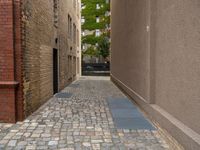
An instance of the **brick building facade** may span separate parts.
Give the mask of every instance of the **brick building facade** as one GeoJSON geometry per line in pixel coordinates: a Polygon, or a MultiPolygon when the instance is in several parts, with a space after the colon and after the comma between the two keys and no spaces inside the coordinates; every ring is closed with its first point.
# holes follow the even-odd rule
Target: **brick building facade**
{"type": "Polygon", "coordinates": [[[80,74],[81,53],[80,48],[80,34],[81,30],[79,21],[80,19],[80,4],[79,0],[69,0],[65,1],[59,0],[42,0],[44,1],[36,0],[33,1],[29,0],[0,0],[0,121],[5,122],[15,122],[24,119],[38,108],[57,92],[63,89],[67,85],[77,78],[80,74]]]}

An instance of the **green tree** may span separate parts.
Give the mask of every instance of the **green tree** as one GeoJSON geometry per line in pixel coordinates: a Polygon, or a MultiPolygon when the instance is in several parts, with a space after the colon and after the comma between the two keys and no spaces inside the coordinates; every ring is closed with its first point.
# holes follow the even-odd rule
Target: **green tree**
{"type": "Polygon", "coordinates": [[[97,48],[99,52],[99,53],[104,59],[108,57],[109,56],[109,52],[110,44],[108,37],[105,37],[99,41],[98,44],[97,48]]]}
{"type": "Polygon", "coordinates": [[[86,35],[82,35],[82,44],[84,45],[91,46],[84,52],[82,52],[82,57],[87,56],[96,57],[100,59],[100,55],[101,56],[105,58],[109,56],[109,45],[110,47],[109,41],[105,41],[107,40],[105,39],[110,37],[110,28],[109,30],[110,22],[110,13],[109,15],[110,9],[110,3],[107,3],[106,0],[82,0],[82,8],[83,6],[82,12],[82,16],[85,20],[85,21],[82,25],[82,30],[85,34],[86,35]],[[95,31],[96,29],[100,30],[100,36],[96,36],[95,31]],[[98,44],[99,46],[99,47],[97,46],[98,44]],[[98,5],[98,10],[97,8],[98,5]],[[97,20],[98,18],[98,22],[97,20]]]}
{"type": "Polygon", "coordinates": [[[98,57],[99,56],[99,52],[96,50],[94,46],[90,46],[86,51],[82,53],[83,55],[84,56],[85,55],[90,56],[93,57],[91,56],[98,57]]]}
{"type": "Polygon", "coordinates": [[[97,29],[105,29],[107,24],[110,24],[110,18],[109,16],[105,16],[105,13],[108,11],[110,11],[110,5],[108,2],[107,4],[105,0],[82,0],[82,4],[86,6],[85,9],[82,10],[82,15],[86,20],[84,24],[82,25],[82,29],[85,30],[89,30],[91,31],[97,29]],[[96,4],[98,4],[102,7],[100,9],[96,9],[96,4]],[[97,24],[96,19],[97,15],[100,19],[100,22],[98,23],[97,24]]]}

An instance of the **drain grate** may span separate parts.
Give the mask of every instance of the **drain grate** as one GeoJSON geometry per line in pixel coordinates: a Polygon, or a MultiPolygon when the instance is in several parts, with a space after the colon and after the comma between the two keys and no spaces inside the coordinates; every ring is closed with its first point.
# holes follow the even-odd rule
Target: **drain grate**
{"type": "Polygon", "coordinates": [[[144,129],[151,130],[155,130],[155,128],[153,126],[143,115],[137,108],[129,99],[125,98],[109,98],[108,101],[108,105],[110,109],[113,119],[115,126],[119,129],[123,129],[144,130],[144,129]]]}
{"type": "Polygon", "coordinates": [[[76,88],[80,87],[79,86],[79,84],[70,84],[69,87],[76,88]]]}
{"type": "Polygon", "coordinates": [[[72,93],[67,93],[61,92],[63,93],[58,93],[54,96],[57,98],[70,98],[72,95],[72,93]]]}

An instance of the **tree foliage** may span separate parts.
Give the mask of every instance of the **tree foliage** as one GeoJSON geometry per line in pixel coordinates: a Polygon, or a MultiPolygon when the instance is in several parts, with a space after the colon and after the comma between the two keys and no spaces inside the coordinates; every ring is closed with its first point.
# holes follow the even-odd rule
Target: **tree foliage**
{"type": "Polygon", "coordinates": [[[100,41],[103,37],[103,36],[96,37],[93,33],[92,35],[89,35],[82,37],[82,41],[83,45],[84,43],[92,45],[94,45],[100,41]]]}
{"type": "Polygon", "coordinates": [[[90,46],[86,51],[82,53],[84,57],[84,55],[90,56],[93,56],[98,57],[99,55],[98,51],[96,50],[94,46],[90,46]]]}
{"type": "Polygon", "coordinates": [[[110,18],[109,16],[105,16],[105,13],[108,11],[110,11],[110,4],[108,4],[104,1],[106,0],[82,0],[83,5],[87,6],[82,11],[82,17],[83,15],[86,21],[82,26],[83,31],[84,30],[86,29],[92,31],[90,30],[101,29],[105,29],[107,24],[110,24],[110,18]],[[98,23],[96,23],[96,18],[97,16],[100,17],[100,22],[98,23]],[[100,9],[96,9],[96,4],[98,4],[102,7],[100,9]]]}
{"type": "Polygon", "coordinates": [[[110,37],[110,33],[108,29],[107,28],[110,24],[110,16],[106,16],[105,14],[110,11],[110,4],[105,2],[107,1],[105,0],[82,0],[82,4],[86,7],[83,9],[82,10],[82,16],[84,16],[85,22],[82,26],[82,30],[85,30],[94,31],[93,34],[84,36],[82,36],[82,44],[86,44],[91,45],[84,53],[83,51],[83,56],[85,55],[89,56],[93,56],[97,57],[102,56],[105,58],[109,55],[109,46],[110,46],[109,42],[104,39],[108,39],[110,37]],[[98,29],[100,30],[102,34],[99,37],[95,36],[95,30],[98,29]],[[100,8],[101,9],[96,9],[96,5],[99,4],[100,8]],[[99,17],[100,21],[98,22],[96,22],[96,17],[99,17]]]}
{"type": "Polygon", "coordinates": [[[97,49],[99,51],[99,55],[101,55],[104,59],[108,57],[109,55],[110,43],[108,38],[106,37],[105,37],[101,39],[98,44],[97,49]]]}

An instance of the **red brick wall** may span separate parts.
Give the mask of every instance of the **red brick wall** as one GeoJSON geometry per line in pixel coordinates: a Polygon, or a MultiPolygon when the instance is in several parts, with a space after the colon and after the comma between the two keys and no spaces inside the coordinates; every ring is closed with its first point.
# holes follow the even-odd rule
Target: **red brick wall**
{"type": "Polygon", "coordinates": [[[22,67],[23,69],[22,46],[22,27],[23,29],[22,25],[21,4],[21,0],[14,0],[14,15],[15,13],[14,20],[14,40],[15,46],[14,44],[15,54],[15,80],[19,83],[16,90],[16,117],[17,121],[22,121],[24,118],[24,106],[23,89],[23,74],[22,67]]]}
{"type": "Polygon", "coordinates": [[[13,52],[13,11],[12,0],[0,0],[0,81],[11,81],[14,79],[13,68],[14,70],[13,52]]]}
{"type": "Polygon", "coordinates": [[[13,88],[0,88],[0,121],[3,122],[13,122],[17,121],[15,119],[15,92],[13,88]]]}
{"type": "Polygon", "coordinates": [[[22,65],[21,42],[21,21],[20,0],[0,0],[0,122],[15,122],[18,120],[24,120],[23,101],[23,95],[22,90],[23,92],[22,79],[22,65]]]}
{"type": "Polygon", "coordinates": [[[14,51],[13,40],[14,42],[13,35],[13,1],[11,0],[0,0],[0,120],[2,121],[15,122],[15,88],[13,87],[14,75],[14,51]]]}
{"type": "Polygon", "coordinates": [[[74,49],[73,53],[70,52],[70,55],[76,55],[76,45],[73,45],[72,41],[68,41],[67,34],[67,19],[66,17],[70,10],[73,20],[77,23],[79,19],[75,18],[77,14],[74,14],[71,2],[62,2],[59,12],[60,20],[63,20],[62,25],[56,28],[54,25],[54,13],[53,9],[54,4],[53,1],[41,1],[19,0],[0,0],[0,122],[10,122],[21,121],[37,109],[51,97],[53,96],[53,81],[52,83],[53,75],[53,48],[59,49],[59,57],[60,61],[59,68],[60,89],[64,88],[69,83],[68,79],[69,75],[73,75],[67,69],[67,56],[69,52],[69,43],[74,49]],[[59,45],[54,41],[58,38],[59,45]]]}

